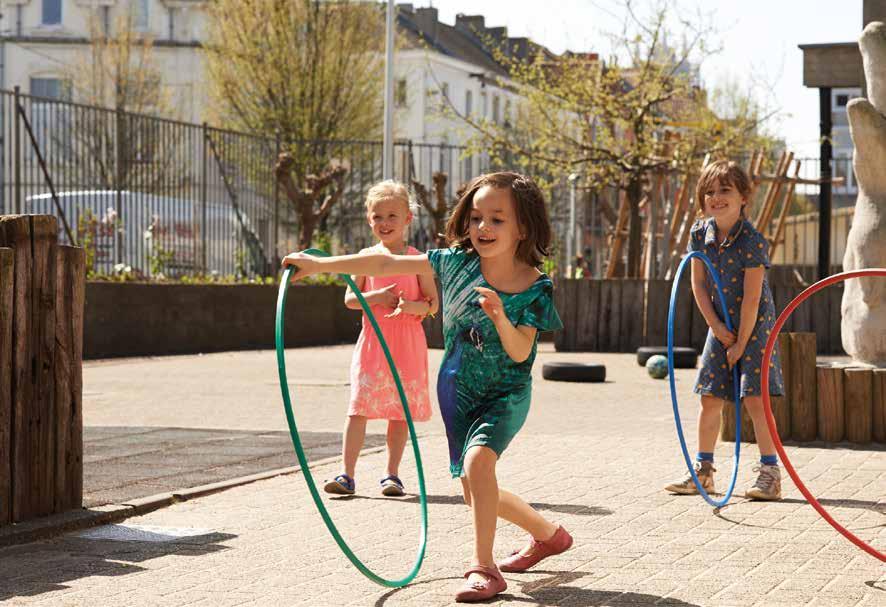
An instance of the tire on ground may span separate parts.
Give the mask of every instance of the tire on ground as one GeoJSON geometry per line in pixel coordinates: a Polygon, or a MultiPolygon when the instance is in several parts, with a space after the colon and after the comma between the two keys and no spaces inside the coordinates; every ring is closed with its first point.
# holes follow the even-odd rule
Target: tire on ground
{"type": "MultiPolygon", "coordinates": [[[[698,353],[694,348],[684,347],[674,347],[674,368],[696,368],[698,353]]],[[[654,355],[661,355],[667,357],[667,346],[644,346],[637,349],[637,362],[640,366],[644,366],[650,357],[654,355]]]]}
{"type": "Polygon", "coordinates": [[[542,373],[544,379],[554,381],[583,382],[604,382],[606,377],[606,369],[604,365],[567,362],[551,362],[543,364],[542,373]]]}

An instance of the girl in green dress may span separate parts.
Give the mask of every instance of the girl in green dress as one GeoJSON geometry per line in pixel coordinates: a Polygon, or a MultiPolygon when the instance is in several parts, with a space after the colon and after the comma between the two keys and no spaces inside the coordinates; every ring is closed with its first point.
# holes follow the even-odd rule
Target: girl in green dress
{"type": "Polygon", "coordinates": [[[296,252],[283,259],[283,266],[296,265],[295,280],[320,272],[381,276],[404,274],[437,274],[442,290],[445,353],[438,380],[438,399],[448,438],[451,474],[461,479],[465,502],[472,507],[475,533],[473,563],[465,574],[467,581],[455,596],[462,602],[482,601],[504,591],[507,586],[499,571],[523,572],[548,556],[561,553],[572,545],[572,538],[563,528],[547,520],[519,497],[497,486],[496,462],[525,421],[530,404],[531,368],[537,352],[537,332],[563,328],[553,304],[553,287],[550,278],[538,269],[550,246],[551,228],[542,192],[530,178],[510,171],[477,176],[463,191],[447,224],[447,238],[452,248],[432,250],[425,255],[398,256],[384,253],[318,258],[296,252]],[[529,532],[529,542],[496,565],[492,553],[498,515],[529,532]]]}

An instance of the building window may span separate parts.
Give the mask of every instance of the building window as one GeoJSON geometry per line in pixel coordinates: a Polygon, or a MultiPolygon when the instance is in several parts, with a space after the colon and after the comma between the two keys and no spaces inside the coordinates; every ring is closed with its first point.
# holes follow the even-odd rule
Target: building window
{"type": "Polygon", "coordinates": [[[138,31],[147,31],[149,28],[149,0],[131,0],[130,6],[133,28],[138,31]]]}
{"type": "Polygon", "coordinates": [[[492,102],[492,121],[497,125],[500,121],[500,97],[494,94],[492,102]]]}
{"type": "Polygon", "coordinates": [[[407,83],[406,79],[397,79],[394,93],[395,101],[395,106],[399,108],[405,108],[407,105],[407,83]]]}
{"type": "Polygon", "coordinates": [[[473,111],[472,104],[472,91],[468,90],[465,93],[465,116],[470,117],[473,111]]]}
{"type": "Polygon", "coordinates": [[[480,107],[479,109],[481,117],[485,119],[487,114],[487,95],[486,91],[482,91],[480,99],[480,107]]]}
{"type": "Polygon", "coordinates": [[[509,129],[512,125],[511,118],[511,100],[506,98],[504,109],[504,127],[509,129]]]}
{"type": "Polygon", "coordinates": [[[110,37],[111,31],[110,6],[101,6],[101,15],[102,31],[106,37],[110,37]]]}
{"type": "Polygon", "coordinates": [[[60,79],[52,78],[30,78],[30,89],[31,95],[51,99],[66,100],[70,98],[70,88],[66,82],[60,79]]]}
{"type": "Polygon", "coordinates": [[[62,21],[62,0],[42,0],[42,12],[41,25],[60,25],[62,21]]]}
{"type": "Polygon", "coordinates": [[[171,42],[176,39],[175,34],[175,7],[168,7],[168,38],[171,42]]]}
{"type": "Polygon", "coordinates": [[[849,98],[849,94],[841,94],[836,96],[836,105],[839,107],[844,107],[848,104],[849,98]]]}

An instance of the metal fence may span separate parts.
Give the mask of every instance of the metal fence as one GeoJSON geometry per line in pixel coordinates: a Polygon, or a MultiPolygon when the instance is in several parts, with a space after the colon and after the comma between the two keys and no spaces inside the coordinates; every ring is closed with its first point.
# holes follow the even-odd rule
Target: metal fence
{"type": "MultiPolygon", "coordinates": [[[[254,276],[274,272],[278,257],[296,248],[296,213],[274,179],[273,169],[282,144],[276,139],[64,101],[21,94],[17,91],[0,91],[0,213],[49,213],[59,217],[61,241],[88,245],[94,272],[111,273],[124,269],[145,277],[208,274],[254,276]]],[[[382,143],[378,141],[313,141],[290,144],[319,149],[348,167],[343,195],[321,227],[337,251],[355,251],[372,243],[363,205],[366,189],[382,177],[382,143]]],[[[408,183],[416,179],[430,190],[435,171],[448,173],[447,196],[452,200],[459,185],[483,168],[479,159],[466,157],[463,147],[398,141],[395,145],[395,178],[408,183]]],[[[419,210],[411,238],[417,247],[426,247],[433,241],[432,224],[426,212],[419,210]]]]}

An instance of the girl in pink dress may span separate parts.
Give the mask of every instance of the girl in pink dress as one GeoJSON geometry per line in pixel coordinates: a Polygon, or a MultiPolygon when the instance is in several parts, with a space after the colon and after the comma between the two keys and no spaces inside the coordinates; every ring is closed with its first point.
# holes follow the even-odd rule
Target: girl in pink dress
{"type": "MultiPolygon", "coordinates": [[[[381,493],[387,496],[401,496],[405,492],[398,473],[408,434],[401,401],[380,343],[365,313],[353,356],[350,373],[351,397],[344,432],[343,453],[344,471],[324,485],[327,493],[350,495],[355,492],[355,466],[364,441],[367,419],[388,419],[387,438],[388,457],[386,475],[381,481],[381,493]]],[[[438,310],[438,297],[433,275],[402,275],[386,277],[352,276],[353,280],[370,306],[387,343],[401,380],[413,421],[427,421],[431,414],[428,386],[427,344],[421,322],[424,317],[438,310]]],[[[379,243],[360,253],[377,252],[402,255],[420,255],[419,251],[405,243],[406,231],[413,218],[407,189],[403,184],[388,180],[372,186],[367,194],[366,205],[368,222],[379,243]]],[[[349,287],[345,297],[345,305],[352,309],[363,309],[349,287]]]]}

